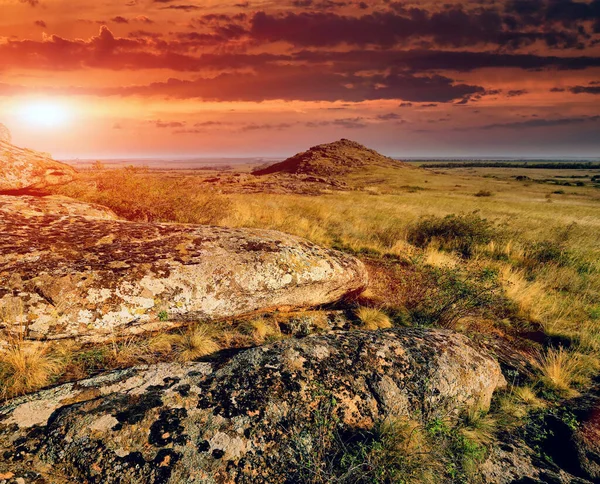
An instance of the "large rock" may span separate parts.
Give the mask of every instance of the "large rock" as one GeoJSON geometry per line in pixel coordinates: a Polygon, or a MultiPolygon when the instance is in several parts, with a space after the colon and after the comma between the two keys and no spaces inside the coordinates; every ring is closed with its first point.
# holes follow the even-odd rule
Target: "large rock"
{"type": "Polygon", "coordinates": [[[439,417],[448,418],[472,407],[486,408],[496,387],[506,385],[498,364],[492,358],[479,352],[467,337],[449,331],[402,328],[375,332],[360,331],[331,333],[297,340],[288,340],[242,352],[226,363],[164,364],[125,370],[48,390],[10,401],[0,412],[0,472],[30,482],[41,475],[49,482],[130,483],[303,482],[299,476],[312,457],[324,454],[330,433],[344,436],[346,442],[387,417],[407,416],[418,421],[439,417]]]}
{"type": "Polygon", "coordinates": [[[9,143],[13,142],[12,141],[11,133],[10,132],[6,126],[2,124],[0,124],[0,142],[9,143]]]}
{"type": "Polygon", "coordinates": [[[50,212],[28,198],[6,197],[0,200],[0,319],[9,330],[27,326],[27,337],[35,339],[77,337],[85,341],[98,341],[118,335],[167,328],[185,321],[216,319],[271,309],[299,308],[330,303],[349,293],[363,289],[367,283],[367,273],[362,263],[353,257],[317,246],[300,238],[273,231],[167,224],[137,223],[115,220],[97,207],[64,200],[50,212]],[[19,207],[23,204],[34,206],[29,211],[19,207]]]}
{"type": "Polygon", "coordinates": [[[24,196],[0,195],[0,221],[7,221],[16,213],[25,218],[57,216],[66,218],[73,217],[84,217],[109,220],[119,220],[119,217],[110,209],[101,205],[82,202],[67,197],[56,195],[40,197],[38,196],[24,196]]]}
{"type": "Polygon", "coordinates": [[[48,186],[67,182],[72,180],[76,170],[68,165],[53,160],[50,155],[27,149],[19,148],[12,145],[10,133],[6,127],[0,124],[0,191],[14,191],[30,189],[40,189],[48,186]]]}

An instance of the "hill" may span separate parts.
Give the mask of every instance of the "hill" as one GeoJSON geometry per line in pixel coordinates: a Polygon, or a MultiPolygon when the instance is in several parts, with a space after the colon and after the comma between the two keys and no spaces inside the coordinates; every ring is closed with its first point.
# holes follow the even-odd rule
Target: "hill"
{"type": "Polygon", "coordinates": [[[342,139],[332,143],[315,146],[284,161],[277,163],[265,168],[254,171],[253,174],[259,176],[277,173],[302,174],[328,177],[347,173],[365,167],[374,165],[381,166],[387,166],[394,165],[402,167],[402,163],[385,156],[356,142],[346,139],[342,139]]]}

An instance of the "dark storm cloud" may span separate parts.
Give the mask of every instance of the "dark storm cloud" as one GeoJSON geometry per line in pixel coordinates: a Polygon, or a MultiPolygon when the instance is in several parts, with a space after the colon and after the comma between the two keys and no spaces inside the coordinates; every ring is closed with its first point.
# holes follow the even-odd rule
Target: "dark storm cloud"
{"type": "Polygon", "coordinates": [[[574,94],[593,94],[597,95],[600,94],[600,86],[594,85],[590,85],[592,86],[574,86],[569,88],[569,91],[574,94]]]}
{"type": "Polygon", "coordinates": [[[359,102],[365,100],[400,99],[416,102],[434,101],[439,102],[450,102],[478,92],[484,92],[483,88],[474,85],[456,84],[449,78],[440,75],[418,76],[402,73],[391,73],[386,75],[360,76],[348,76],[325,71],[313,72],[300,67],[279,67],[267,69],[257,74],[222,74],[212,78],[200,78],[192,81],[175,79],[143,86],[134,86],[96,90],[92,93],[103,95],[148,95],[169,96],[177,98],[196,98],[219,101],[252,101],[259,102],[268,100],[337,101],[359,102]]]}
{"type": "Polygon", "coordinates": [[[183,11],[188,12],[201,9],[202,8],[196,5],[191,5],[185,4],[183,5],[169,5],[161,8],[165,10],[179,10],[183,11]]]}
{"type": "MultiPolygon", "coordinates": [[[[582,48],[589,36],[579,28],[568,28],[564,21],[561,25],[530,19],[524,14],[520,17],[505,14],[499,7],[479,8],[467,10],[458,3],[437,11],[430,11],[420,8],[405,8],[403,4],[391,3],[395,10],[374,12],[360,16],[341,15],[336,13],[315,11],[278,14],[261,11],[256,13],[251,20],[250,32],[253,39],[260,42],[285,41],[297,46],[313,46],[320,47],[344,44],[365,46],[376,45],[387,48],[409,44],[419,39],[429,39],[434,45],[459,47],[476,44],[493,44],[513,49],[541,41],[554,48],[582,48]]],[[[553,13],[551,18],[560,17],[560,13],[553,13]]]]}

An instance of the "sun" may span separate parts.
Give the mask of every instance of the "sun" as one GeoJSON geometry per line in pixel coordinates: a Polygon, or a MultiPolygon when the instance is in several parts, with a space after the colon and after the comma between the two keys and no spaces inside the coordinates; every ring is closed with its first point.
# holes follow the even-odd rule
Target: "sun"
{"type": "Polygon", "coordinates": [[[22,120],[30,126],[34,126],[48,128],[62,127],[68,124],[72,116],[72,113],[67,105],[58,101],[48,100],[35,100],[22,105],[18,111],[22,120]]]}

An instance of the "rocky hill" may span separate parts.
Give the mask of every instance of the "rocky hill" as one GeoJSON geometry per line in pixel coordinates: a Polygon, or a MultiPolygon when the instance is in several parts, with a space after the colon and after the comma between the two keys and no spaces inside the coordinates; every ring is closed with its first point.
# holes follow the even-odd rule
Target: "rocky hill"
{"type": "Polygon", "coordinates": [[[324,177],[332,177],[370,166],[402,166],[402,163],[385,156],[358,143],[347,139],[342,139],[332,143],[319,145],[311,148],[307,151],[298,154],[282,162],[274,164],[268,167],[254,171],[253,174],[260,176],[269,174],[284,173],[300,175],[310,175],[324,177]]]}
{"type": "Polygon", "coordinates": [[[67,182],[72,180],[76,171],[68,165],[56,161],[48,154],[17,147],[12,144],[10,131],[4,125],[0,124],[0,192],[41,189],[48,186],[67,182]]]}

